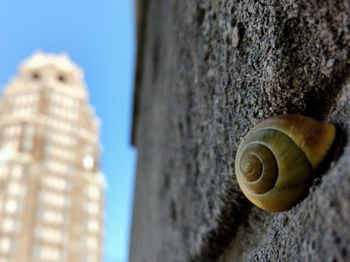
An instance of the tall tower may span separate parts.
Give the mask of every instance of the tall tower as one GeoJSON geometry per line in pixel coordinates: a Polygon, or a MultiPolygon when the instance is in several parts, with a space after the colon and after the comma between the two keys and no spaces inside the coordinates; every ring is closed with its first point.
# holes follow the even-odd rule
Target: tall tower
{"type": "Polygon", "coordinates": [[[87,262],[102,262],[102,255],[104,208],[104,179],[99,170],[100,145],[99,140],[99,122],[88,102],[88,94],[83,82],[83,73],[66,55],[59,55],[36,53],[21,65],[18,76],[13,79],[5,90],[0,106],[0,262],[56,261],[87,262]]]}

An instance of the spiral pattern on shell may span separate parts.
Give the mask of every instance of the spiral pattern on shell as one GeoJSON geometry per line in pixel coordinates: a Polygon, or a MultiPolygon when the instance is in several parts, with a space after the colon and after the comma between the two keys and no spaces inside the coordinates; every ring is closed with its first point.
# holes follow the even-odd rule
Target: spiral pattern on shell
{"type": "Polygon", "coordinates": [[[334,125],[321,123],[307,117],[296,115],[283,115],[265,120],[252,129],[245,138],[240,145],[236,157],[235,172],[239,184],[243,192],[249,200],[259,207],[266,210],[276,212],[286,210],[295,204],[305,192],[309,185],[312,177],[312,173],[325,156],[331,145],[335,137],[335,129],[334,125]]]}

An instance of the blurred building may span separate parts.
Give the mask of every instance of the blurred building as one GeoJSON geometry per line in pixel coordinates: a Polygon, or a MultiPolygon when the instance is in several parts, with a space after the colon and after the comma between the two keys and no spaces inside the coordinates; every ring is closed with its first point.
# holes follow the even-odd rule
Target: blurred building
{"type": "Polygon", "coordinates": [[[0,107],[0,262],[11,261],[19,262],[38,261],[68,261],[77,262],[102,261],[104,206],[104,177],[99,171],[100,146],[99,141],[99,121],[88,101],[88,94],[84,84],[82,71],[64,55],[36,53],[21,65],[18,75],[13,79],[5,90],[0,107]]]}

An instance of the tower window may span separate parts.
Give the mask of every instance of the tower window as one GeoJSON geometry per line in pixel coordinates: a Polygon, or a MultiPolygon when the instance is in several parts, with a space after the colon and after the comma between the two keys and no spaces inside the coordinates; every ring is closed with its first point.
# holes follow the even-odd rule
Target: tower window
{"type": "Polygon", "coordinates": [[[94,166],[94,160],[93,156],[88,154],[89,155],[85,155],[85,157],[83,159],[83,167],[87,170],[92,170],[94,166]]]}
{"type": "Polygon", "coordinates": [[[4,253],[7,253],[11,251],[13,243],[12,242],[10,238],[4,237],[2,239],[1,237],[0,244],[0,251],[4,253]]]}
{"type": "Polygon", "coordinates": [[[17,201],[13,199],[8,199],[6,203],[5,204],[5,211],[10,214],[12,214],[16,213],[19,209],[19,205],[17,201]]]}
{"type": "Polygon", "coordinates": [[[5,218],[2,223],[2,230],[8,233],[14,232],[17,228],[17,224],[18,225],[13,219],[9,218],[5,218]]]}
{"type": "Polygon", "coordinates": [[[40,78],[40,74],[38,72],[34,72],[31,74],[31,78],[34,80],[39,80],[40,78]]]}
{"type": "Polygon", "coordinates": [[[58,81],[63,83],[67,82],[67,79],[65,75],[61,74],[60,73],[57,77],[57,79],[58,81]]]}

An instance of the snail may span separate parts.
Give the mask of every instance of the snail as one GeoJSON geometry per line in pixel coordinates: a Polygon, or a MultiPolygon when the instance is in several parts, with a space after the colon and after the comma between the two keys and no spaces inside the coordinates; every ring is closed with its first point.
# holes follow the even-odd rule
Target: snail
{"type": "Polygon", "coordinates": [[[235,164],[235,171],[238,183],[245,196],[254,204],[260,208],[267,211],[276,212],[284,211],[289,209],[300,199],[307,189],[310,184],[313,173],[325,157],[334,142],[336,134],[336,127],[332,124],[319,122],[309,117],[298,115],[281,115],[264,120],[254,127],[245,137],[239,146],[236,157],[235,164]]]}

